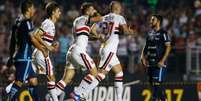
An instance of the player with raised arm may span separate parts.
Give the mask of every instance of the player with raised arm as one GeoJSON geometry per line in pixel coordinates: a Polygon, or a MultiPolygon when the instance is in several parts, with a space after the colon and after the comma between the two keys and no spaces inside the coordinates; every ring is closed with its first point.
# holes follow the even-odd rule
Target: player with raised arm
{"type": "Polygon", "coordinates": [[[67,59],[65,71],[63,77],[57,84],[57,90],[58,90],[57,94],[61,94],[62,90],[66,87],[66,85],[70,83],[75,74],[75,69],[81,68],[83,70],[88,70],[89,72],[90,73],[86,76],[84,78],[81,82],[80,86],[82,87],[85,89],[85,90],[83,90],[79,88],[74,90],[74,92],[70,94],[72,98],[77,101],[80,101],[81,97],[83,93],[88,88],[84,88],[84,87],[88,87],[85,85],[89,85],[92,81],[96,79],[97,71],[96,65],[95,64],[91,57],[87,54],[87,47],[89,39],[89,37],[94,36],[97,38],[98,38],[97,36],[92,33],[91,32],[92,22],[101,20],[101,17],[97,17],[97,18],[92,17],[96,12],[96,11],[91,3],[83,3],[81,7],[82,16],[76,18],[73,23],[73,27],[74,39],[75,37],[74,43],[71,47],[67,53],[67,59]]]}
{"type": "Polygon", "coordinates": [[[43,74],[47,75],[48,79],[48,90],[51,96],[54,101],[57,101],[58,99],[56,95],[54,89],[55,91],[55,76],[53,70],[53,66],[49,56],[49,52],[54,50],[57,47],[58,43],[55,44],[53,43],[55,34],[55,23],[59,20],[61,13],[61,11],[58,4],[54,2],[50,2],[46,4],[45,8],[47,17],[42,23],[40,27],[41,28],[36,29],[34,33],[35,38],[46,48],[49,50],[48,53],[48,54],[45,58],[41,51],[36,48],[34,51],[33,55],[34,59],[34,65],[38,74],[43,74]]]}
{"type": "MultiPolygon", "coordinates": [[[[106,34],[105,41],[100,50],[100,54],[101,58],[99,65],[99,69],[100,69],[95,80],[87,87],[88,89],[84,92],[85,94],[83,95],[85,95],[94,89],[99,83],[101,81],[104,79],[106,74],[112,69],[112,70],[115,74],[115,81],[114,83],[115,87],[115,91],[117,95],[117,101],[122,101],[123,85],[123,73],[122,68],[117,56],[116,55],[117,50],[119,41],[119,34],[121,34],[121,29],[125,34],[130,35],[134,35],[134,31],[128,27],[125,20],[123,16],[120,15],[121,11],[121,6],[120,2],[114,1],[112,1],[110,5],[110,8],[111,12],[103,17],[103,21],[99,23],[98,23],[92,28],[92,32],[95,33],[96,33],[98,29],[102,29],[100,30],[104,31],[106,30],[106,34]]],[[[103,31],[102,33],[104,33],[103,31]]]]}
{"type": "Polygon", "coordinates": [[[38,49],[42,51],[42,55],[47,56],[46,51],[46,49],[42,47],[40,43],[35,38],[32,33],[32,32],[34,28],[32,21],[32,17],[34,16],[35,11],[35,7],[33,1],[29,0],[25,0],[27,1],[22,2],[21,6],[21,10],[22,16],[17,19],[15,25],[13,26],[11,39],[10,48],[10,57],[8,61],[8,66],[13,63],[16,69],[15,78],[16,76],[14,83],[11,88],[9,95],[10,95],[10,101],[14,101],[19,100],[17,95],[16,95],[23,86],[27,86],[30,88],[37,85],[37,79],[35,76],[35,72],[33,71],[32,64],[32,45],[33,45],[38,49]]]}

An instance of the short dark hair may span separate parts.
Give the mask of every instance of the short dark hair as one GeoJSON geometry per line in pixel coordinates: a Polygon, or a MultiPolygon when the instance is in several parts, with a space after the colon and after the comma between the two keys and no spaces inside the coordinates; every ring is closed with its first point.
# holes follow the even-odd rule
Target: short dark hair
{"type": "Polygon", "coordinates": [[[81,8],[81,13],[84,14],[86,14],[86,12],[88,9],[89,8],[92,6],[93,6],[93,4],[88,2],[86,2],[82,4],[80,10],[81,8]]]}
{"type": "Polygon", "coordinates": [[[21,12],[24,14],[27,12],[28,8],[34,5],[34,2],[31,0],[24,0],[21,5],[21,12]]]}
{"type": "Polygon", "coordinates": [[[156,17],[158,21],[159,19],[160,22],[160,26],[163,22],[163,16],[162,16],[158,14],[153,14],[152,16],[156,17]]]}
{"type": "Polygon", "coordinates": [[[111,1],[110,5],[109,6],[110,10],[112,11],[114,5],[118,3],[119,4],[121,3],[118,1],[111,1]]]}
{"type": "Polygon", "coordinates": [[[59,5],[55,2],[50,2],[46,4],[45,8],[47,16],[47,17],[51,17],[54,10],[55,11],[58,7],[59,9],[59,5]]]}

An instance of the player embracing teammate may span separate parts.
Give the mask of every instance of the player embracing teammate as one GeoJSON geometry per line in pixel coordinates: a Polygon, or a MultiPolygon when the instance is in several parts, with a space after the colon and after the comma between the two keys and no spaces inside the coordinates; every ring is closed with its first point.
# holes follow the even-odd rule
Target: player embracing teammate
{"type": "Polygon", "coordinates": [[[119,40],[119,35],[121,34],[134,35],[134,31],[127,26],[126,22],[124,17],[120,15],[122,8],[121,10],[121,5],[118,1],[113,1],[110,5],[110,13],[100,18],[100,16],[96,17],[89,17],[92,12],[96,13],[92,5],[90,4],[82,6],[82,10],[84,15],[75,19],[73,26],[74,36],[76,36],[75,43],[70,51],[67,52],[67,56],[68,56],[70,52],[70,60],[68,57],[67,67],[68,67],[66,72],[64,72],[64,76],[62,80],[61,80],[57,83],[58,89],[59,87],[58,91],[61,92],[67,84],[71,81],[73,76],[74,76],[74,68],[80,67],[78,66],[84,67],[90,71],[90,73],[84,77],[77,89],[76,89],[70,94],[72,98],[76,101],[84,100],[82,99],[91,91],[103,80],[110,70],[112,70],[115,74],[115,81],[114,83],[115,87],[115,91],[117,95],[117,101],[122,101],[123,85],[123,72],[118,58],[116,54],[118,46],[119,40]],[[87,45],[89,36],[95,36],[95,38],[100,39],[103,43],[102,47],[103,46],[100,50],[100,54],[101,58],[98,71],[92,59],[87,55],[86,50],[87,45]],[[98,31],[102,33],[104,29],[107,29],[107,32],[105,33],[105,37],[102,37],[98,31]],[[90,24],[94,21],[92,20],[99,21],[92,25],[91,27],[90,24]]]}
{"type": "MultiPolygon", "coordinates": [[[[28,13],[34,8],[26,8],[26,11],[28,11],[24,13],[24,19],[17,25],[17,29],[14,34],[24,33],[25,35],[22,37],[17,36],[16,40],[12,44],[16,43],[19,47],[17,54],[15,58],[15,65],[17,69],[16,76],[17,78],[11,90],[10,96],[14,98],[17,91],[20,85],[25,83],[29,79],[30,84],[37,82],[35,79],[28,77],[34,75],[33,68],[37,74],[43,74],[47,75],[48,81],[48,89],[53,101],[58,101],[58,97],[63,91],[66,86],[70,84],[75,74],[76,69],[88,70],[88,74],[84,77],[79,85],[70,95],[75,101],[84,101],[87,94],[93,90],[105,77],[111,70],[115,75],[114,84],[115,92],[117,95],[117,99],[114,101],[122,101],[123,87],[123,72],[122,67],[118,58],[116,54],[117,52],[119,41],[119,35],[123,34],[126,35],[136,35],[134,30],[130,29],[127,24],[125,18],[121,15],[122,7],[120,2],[116,1],[112,1],[109,6],[110,10],[110,13],[104,16],[99,15],[94,7],[92,3],[83,3],[80,9],[81,11],[81,16],[77,17],[74,21],[72,31],[73,29],[74,42],[71,46],[67,52],[66,57],[66,64],[64,73],[62,78],[59,82],[55,83],[55,79],[53,70],[53,66],[49,56],[49,52],[54,51],[57,46],[58,48],[58,43],[54,43],[55,29],[55,23],[60,19],[61,11],[59,5],[54,2],[47,3],[45,7],[46,14],[47,18],[43,21],[40,27],[34,31],[33,30],[32,22],[29,19],[33,16],[28,13]],[[100,40],[102,43],[99,53],[101,58],[98,66],[97,67],[92,58],[88,55],[87,50],[87,46],[90,39],[100,40]],[[36,47],[33,52],[31,50],[31,43],[36,47]],[[32,52],[34,58],[32,62],[31,57],[32,52]],[[29,64],[33,63],[32,66],[29,64]],[[27,30],[23,29],[26,28],[27,30]]],[[[165,61],[169,53],[170,49],[170,40],[166,33],[162,29],[158,28],[161,22],[162,22],[161,17],[157,15],[153,15],[151,22],[153,29],[149,34],[146,45],[142,54],[142,61],[145,67],[149,67],[149,74],[151,83],[153,88],[155,89],[153,97],[153,100],[158,99],[162,100],[166,100],[164,93],[160,86],[163,78],[163,73],[165,70],[166,63],[165,61]],[[158,45],[151,44],[161,38],[163,42],[160,48],[161,48],[162,52],[158,55],[161,55],[160,61],[157,61],[158,58],[152,57],[156,54],[150,52],[157,51],[156,46],[158,45]],[[157,75],[159,79],[155,80],[152,76],[157,75]],[[154,20],[156,20],[156,24],[158,29],[155,29],[154,20]],[[154,39],[152,38],[157,37],[154,39]]],[[[15,51],[11,50],[11,61],[13,56],[14,52],[15,51]]],[[[31,3],[29,6],[33,6],[31,3]]]]}

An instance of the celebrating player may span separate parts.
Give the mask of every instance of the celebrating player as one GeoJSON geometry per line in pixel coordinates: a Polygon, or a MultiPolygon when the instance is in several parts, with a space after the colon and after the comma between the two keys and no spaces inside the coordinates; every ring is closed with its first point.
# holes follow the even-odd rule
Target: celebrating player
{"type": "Polygon", "coordinates": [[[149,81],[153,90],[152,100],[150,101],[167,101],[164,90],[162,88],[162,83],[164,80],[166,69],[167,61],[166,61],[171,49],[170,37],[168,36],[167,32],[162,29],[161,28],[162,20],[163,20],[162,16],[158,15],[152,15],[150,21],[150,25],[151,29],[148,33],[148,35],[146,39],[146,44],[143,51],[142,52],[141,57],[141,61],[144,66],[147,67],[148,71],[149,81]]]}
{"type": "MultiPolygon", "coordinates": [[[[60,18],[61,12],[58,4],[54,2],[50,2],[48,3],[47,4],[45,8],[47,17],[43,22],[42,21],[41,27],[37,29],[34,33],[35,38],[46,48],[50,51],[52,51],[56,48],[58,44],[53,44],[55,33],[55,24],[58,20],[60,18]]],[[[34,65],[36,68],[37,73],[42,74],[46,74],[48,78],[48,88],[49,92],[52,97],[54,101],[56,101],[58,100],[54,90],[55,86],[55,77],[53,71],[53,66],[49,56],[49,51],[47,55],[47,56],[42,55],[42,52],[40,50],[36,49],[35,49],[33,54],[34,60],[34,65]]]]}
{"type": "Polygon", "coordinates": [[[121,11],[121,6],[120,2],[114,1],[112,1],[110,5],[110,10],[111,12],[103,17],[103,21],[99,23],[95,24],[97,25],[93,27],[92,32],[94,32],[94,33],[99,29],[103,30],[102,31],[101,33],[106,33],[105,41],[100,50],[100,54],[101,58],[99,65],[99,68],[100,70],[95,80],[89,85],[88,84],[88,88],[85,92],[85,93],[89,93],[91,91],[98,85],[100,81],[102,81],[111,69],[115,74],[115,82],[114,82],[116,94],[117,94],[117,101],[122,101],[123,85],[123,73],[121,65],[117,56],[116,55],[117,50],[119,41],[119,34],[121,34],[121,29],[125,34],[130,35],[134,35],[134,31],[131,29],[129,29],[123,16],[120,15],[121,11]]]}
{"type": "Polygon", "coordinates": [[[97,74],[97,70],[94,62],[90,56],[86,53],[89,37],[94,36],[97,38],[99,38],[91,32],[91,26],[93,21],[97,21],[101,19],[101,17],[93,18],[92,17],[96,12],[96,11],[91,3],[83,3],[81,7],[81,9],[82,15],[74,20],[73,27],[73,31],[75,39],[75,41],[67,53],[68,61],[67,59],[66,65],[66,69],[64,73],[63,77],[57,84],[57,90],[58,90],[57,94],[60,94],[67,84],[69,84],[74,76],[75,72],[75,69],[81,67],[82,70],[88,70],[89,72],[90,73],[86,76],[84,78],[81,82],[80,86],[83,87],[84,88],[85,90],[83,90],[79,88],[74,91],[71,95],[72,98],[77,101],[80,101],[81,97],[83,93],[88,88],[85,88],[84,87],[88,87],[85,85],[90,85],[87,83],[89,83],[96,79],[95,78],[97,74]]]}

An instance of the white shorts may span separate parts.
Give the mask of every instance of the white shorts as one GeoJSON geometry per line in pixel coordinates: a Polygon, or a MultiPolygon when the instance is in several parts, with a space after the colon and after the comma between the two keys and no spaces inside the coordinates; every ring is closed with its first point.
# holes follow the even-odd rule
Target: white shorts
{"type": "Polygon", "coordinates": [[[40,50],[35,49],[32,56],[33,57],[33,61],[32,65],[35,72],[39,74],[44,74],[52,76],[54,74],[53,71],[53,67],[50,57],[49,59],[49,55],[46,59],[40,50]]]}
{"type": "Polygon", "coordinates": [[[75,46],[76,47],[74,47],[68,51],[66,56],[67,56],[66,64],[70,67],[67,68],[73,69],[77,69],[81,68],[83,71],[88,70],[89,70],[96,67],[96,66],[92,58],[85,52],[81,52],[80,49],[75,46]]]}
{"type": "Polygon", "coordinates": [[[107,52],[103,49],[100,49],[100,54],[99,52],[101,59],[99,64],[99,68],[102,69],[103,69],[109,72],[115,65],[120,64],[120,62],[116,54],[117,53],[111,52],[107,52]]]}

